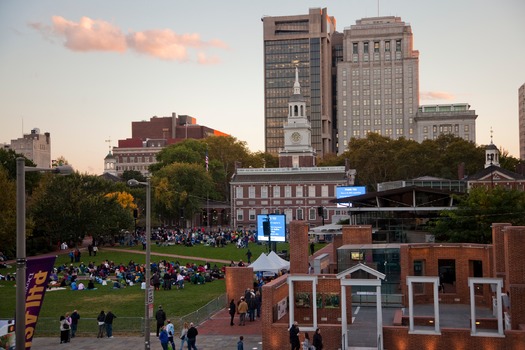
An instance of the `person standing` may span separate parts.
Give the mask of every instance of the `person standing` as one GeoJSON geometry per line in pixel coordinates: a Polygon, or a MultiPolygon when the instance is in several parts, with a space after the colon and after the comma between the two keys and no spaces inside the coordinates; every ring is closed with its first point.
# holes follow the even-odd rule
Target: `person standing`
{"type": "Polygon", "coordinates": [[[77,329],[80,316],[77,310],[74,310],[72,314],[71,315],[71,337],[74,338],[76,334],[77,329]]]}
{"type": "Polygon", "coordinates": [[[239,340],[237,344],[237,350],[244,350],[243,341],[244,337],[243,339],[243,336],[240,336],[239,340]]]}
{"type": "Polygon", "coordinates": [[[248,247],[248,250],[246,254],[247,258],[247,263],[250,264],[251,262],[252,253],[248,247]]]}
{"type": "Polygon", "coordinates": [[[229,307],[229,313],[231,318],[230,322],[230,326],[233,326],[234,324],[233,320],[236,313],[236,306],[234,300],[235,299],[231,299],[231,301],[229,307]]]}
{"type": "Polygon", "coordinates": [[[102,310],[97,317],[98,327],[98,333],[97,338],[102,338],[104,337],[105,325],[105,318],[106,316],[103,310],[102,310]]]}
{"type": "Polygon", "coordinates": [[[176,349],[174,342],[174,331],[175,333],[174,327],[170,320],[169,319],[167,320],[166,331],[168,335],[168,342],[171,343],[172,347],[173,350],[177,350],[176,349]]]}
{"type": "Polygon", "coordinates": [[[155,317],[156,321],[156,336],[159,337],[159,331],[164,325],[164,323],[167,317],[166,318],[166,314],[162,308],[162,305],[159,305],[158,310],[156,313],[155,317]]]}
{"type": "Polygon", "coordinates": [[[159,339],[163,350],[168,350],[168,343],[169,339],[167,331],[165,326],[162,326],[159,335],[159,339]]]}
{"type": "Polygon", "coordinates": [[[241,297],[241,300],[237,308],[239,315],[239,325],[244,327],[245,323],[246,314],[248,310],[248,305],[246,302],[244,297],[241,297]]]}
{"type": "Polygon", "coordinates": [[[190,323],[189,328],[187,332],[188,344],[188,350],[198,350],[196,346],[196,338],[198,334],[198,330],[195,327],[193,323],[190,323]]]}
{"type": "Polygon", "coordinates": [[[187,331],[188,333],[189,327],[188,322],[185,322],[181,331],[180,340],[181,338],[181,343],[180,350],[183,350],[183,347],[184,343],[188,344],[187,335],[187,331]]]}
{"type": "Polygon", "coordinates": [[[323,344],[322,337],[320,333],[320,329],[318,328],[317,328],[314,334],[313,339],[313,346],[314,346],[316,350],[322,350],[323,348],[323,344]]]}
{"type": "Polygon", "coordinates": [[[106,314],[104,322],[106,330],[106,334],[108,338],[113,338],[112,332],[112,328],[113,320],[118,317],[115,315],[110,311],[109,310],[107,314],[106,314]]]}
{"type": "Polygon", "coordinates": [[[306,331],[305,336],[305,338],[303,342],[303,350],[312,350],[312,346],[310,342],[309,334],[306,331]]]}
{"type": "Polygon", "coordinates": [[[300,350],[299,330],[298,323],[296,320],[293,325],[290,328],[289,332],[290,338],[291,350],[300,350]]]}
{"type": "Polygon", "coordinates": [[[68,343],[69,341],[70,324],[65,316],[61,315],[63,316],[60,316],[60,343],[68,343]]]}

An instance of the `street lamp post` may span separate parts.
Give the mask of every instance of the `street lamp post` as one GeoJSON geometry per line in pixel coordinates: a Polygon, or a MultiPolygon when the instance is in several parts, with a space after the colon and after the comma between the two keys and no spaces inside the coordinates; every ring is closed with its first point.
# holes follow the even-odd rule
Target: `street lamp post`
{"type": "Polygon", "coordinates": [[[149,177],[146,182],[140,182],[134,179],[128,180],[127,184],[130,186],[146,185],[146,246],[145,281],[146,286],[145,291],[145,299],[144,322],[144,340],[145,350],[150,350],[150,323],[149,310],[151,301],[150,300],[150,293],[152,293],[150,285],[150,265],[151,249],[150,245],[151,235],[151,185],[149,177]]]}
{"type": "Polygon", "coordinates": [[[73,172],[72,167],[68,165],[51,168],[25,167],[25,158],[19,156],[16,160],[16,218],[16,302],[15,313],[16,325],[15,329],[16,345],[16,349],[25,349],[25,336],[26,320],[25,316],[26,306],[25,293],[27,263],[26,252],[26,213],[25,182],[25,172],[52,172],[67,175],[73,172]]]}

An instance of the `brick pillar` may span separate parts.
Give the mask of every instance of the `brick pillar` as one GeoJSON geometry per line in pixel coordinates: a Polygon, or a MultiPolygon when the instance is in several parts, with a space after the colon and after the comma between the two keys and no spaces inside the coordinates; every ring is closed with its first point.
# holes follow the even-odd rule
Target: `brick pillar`
{"type": "Polygon", "coordinates": [[[505,258],[506,284],[510,293],[511,329],[516,330],[521,325],[525,324],[525,261],[523,254],[525,247],[525,226],[507,226],[504,230],[504,244],[505,258]]]}
{"type": "Polygon", "coordinates": [[[308,222],[295,220],[290,222],[289,246],[290,254],[290,274],[301,273],[308,273],[309,254],[308,233],[308,222]]]}
{"type": "Polygon", "coordinates": [[[254,276],[254,270],[250,267],[226,267],[225,278],[226,292],[228,297],[227,300],[228,306],[231,299],[234,299],[236,303],[242,295],[243,297],[247,288],[253,288],[254,276]]]}
{"type": "Polygon", "coordinates": [[[493,275],[497,278],[501,278],[505,279],[505,263],[504,240],[504,227],[512,225],[509,223],[492,223],[492,233],[493,255],[493,275]]]}
{"type": "Polygon", "coordinates": [[[344,225],[342,231],[342,245],[351,244],[372,244],[372,225],[344,225]]]}

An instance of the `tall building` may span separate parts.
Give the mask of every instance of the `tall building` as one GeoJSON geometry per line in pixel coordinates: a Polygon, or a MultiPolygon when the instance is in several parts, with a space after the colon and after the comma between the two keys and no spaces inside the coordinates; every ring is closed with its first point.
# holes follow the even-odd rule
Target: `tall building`
{"type": "Polygon", "coordinates": [[[311,126],[312,147],[321,157],[328,153],[335,152],[335,127],[332,108],[333,99],[332,90],[332,36],[335,32],[335,18],[328,16],[326,8],[312,8],[307,15],[282,16],[274,17],[267,16],[262,18],[264,34],[264,83],[265,115],[265,148],[267,152],[277,156],[280,150],[284,145],[284,131],[283,126],[287,120],[290,89],[294,82],[295,68],[299,66],[299,79],[303,92],[311,126]]]}
{"type": "Polygon", "coordinates": [[[525,161],[525,83],[518,89],[518,100],[519,112],[518,112],[520,139],[520,159],[525,161]]]}
{"type": "Polygon", "coordinates": [[[338,140],[338,153],[344,153],[351,137],[364,138],[371,132],[393,138],[403,137],[416,140],[415,119],[419,102],[419,52],[413,49],[413,38],[411,26],[397,17],[390,16],[361,19],[344,31],[343,48],[343,60],[337,63],[337,93],[338,107],[337,118],[338,140]]]}
{"type": "Polygon", "coordinates": [[[8,147],[17,153],[21,154],[35,163],[37,167],[47,168],[51,168],[51,142],[50,133],[48,132],[41,134],[39,128],[33,128],[29,134],[24,134],[22,138],[11,140],[10,146],[8,147]]]}
{"type": "Polygon", "coordinates": [[[471,110],[469,104],[465,103],[459,104],[435,105],[425,105],[419,107],[415,118],[416,134],[415,140],[419,142],[429,139],[435,139],[441,134],[451,134],[455,136],[460,137],[468,141],[476,141],[476,126],[475,122],[477,117],[475,110],[471,110]]]}

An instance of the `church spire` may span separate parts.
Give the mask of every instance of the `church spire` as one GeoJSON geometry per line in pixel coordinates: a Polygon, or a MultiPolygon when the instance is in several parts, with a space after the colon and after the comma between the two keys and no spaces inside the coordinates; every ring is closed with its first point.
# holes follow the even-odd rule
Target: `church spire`
{"type": "Polygon", "coordinates": [[[296,65],[295,72],[295,80],[293,88],[294,90],[294,95],[299,95],[301,94],[300,87],[299,79],[298,74],[298,68],[296,65]]]}

